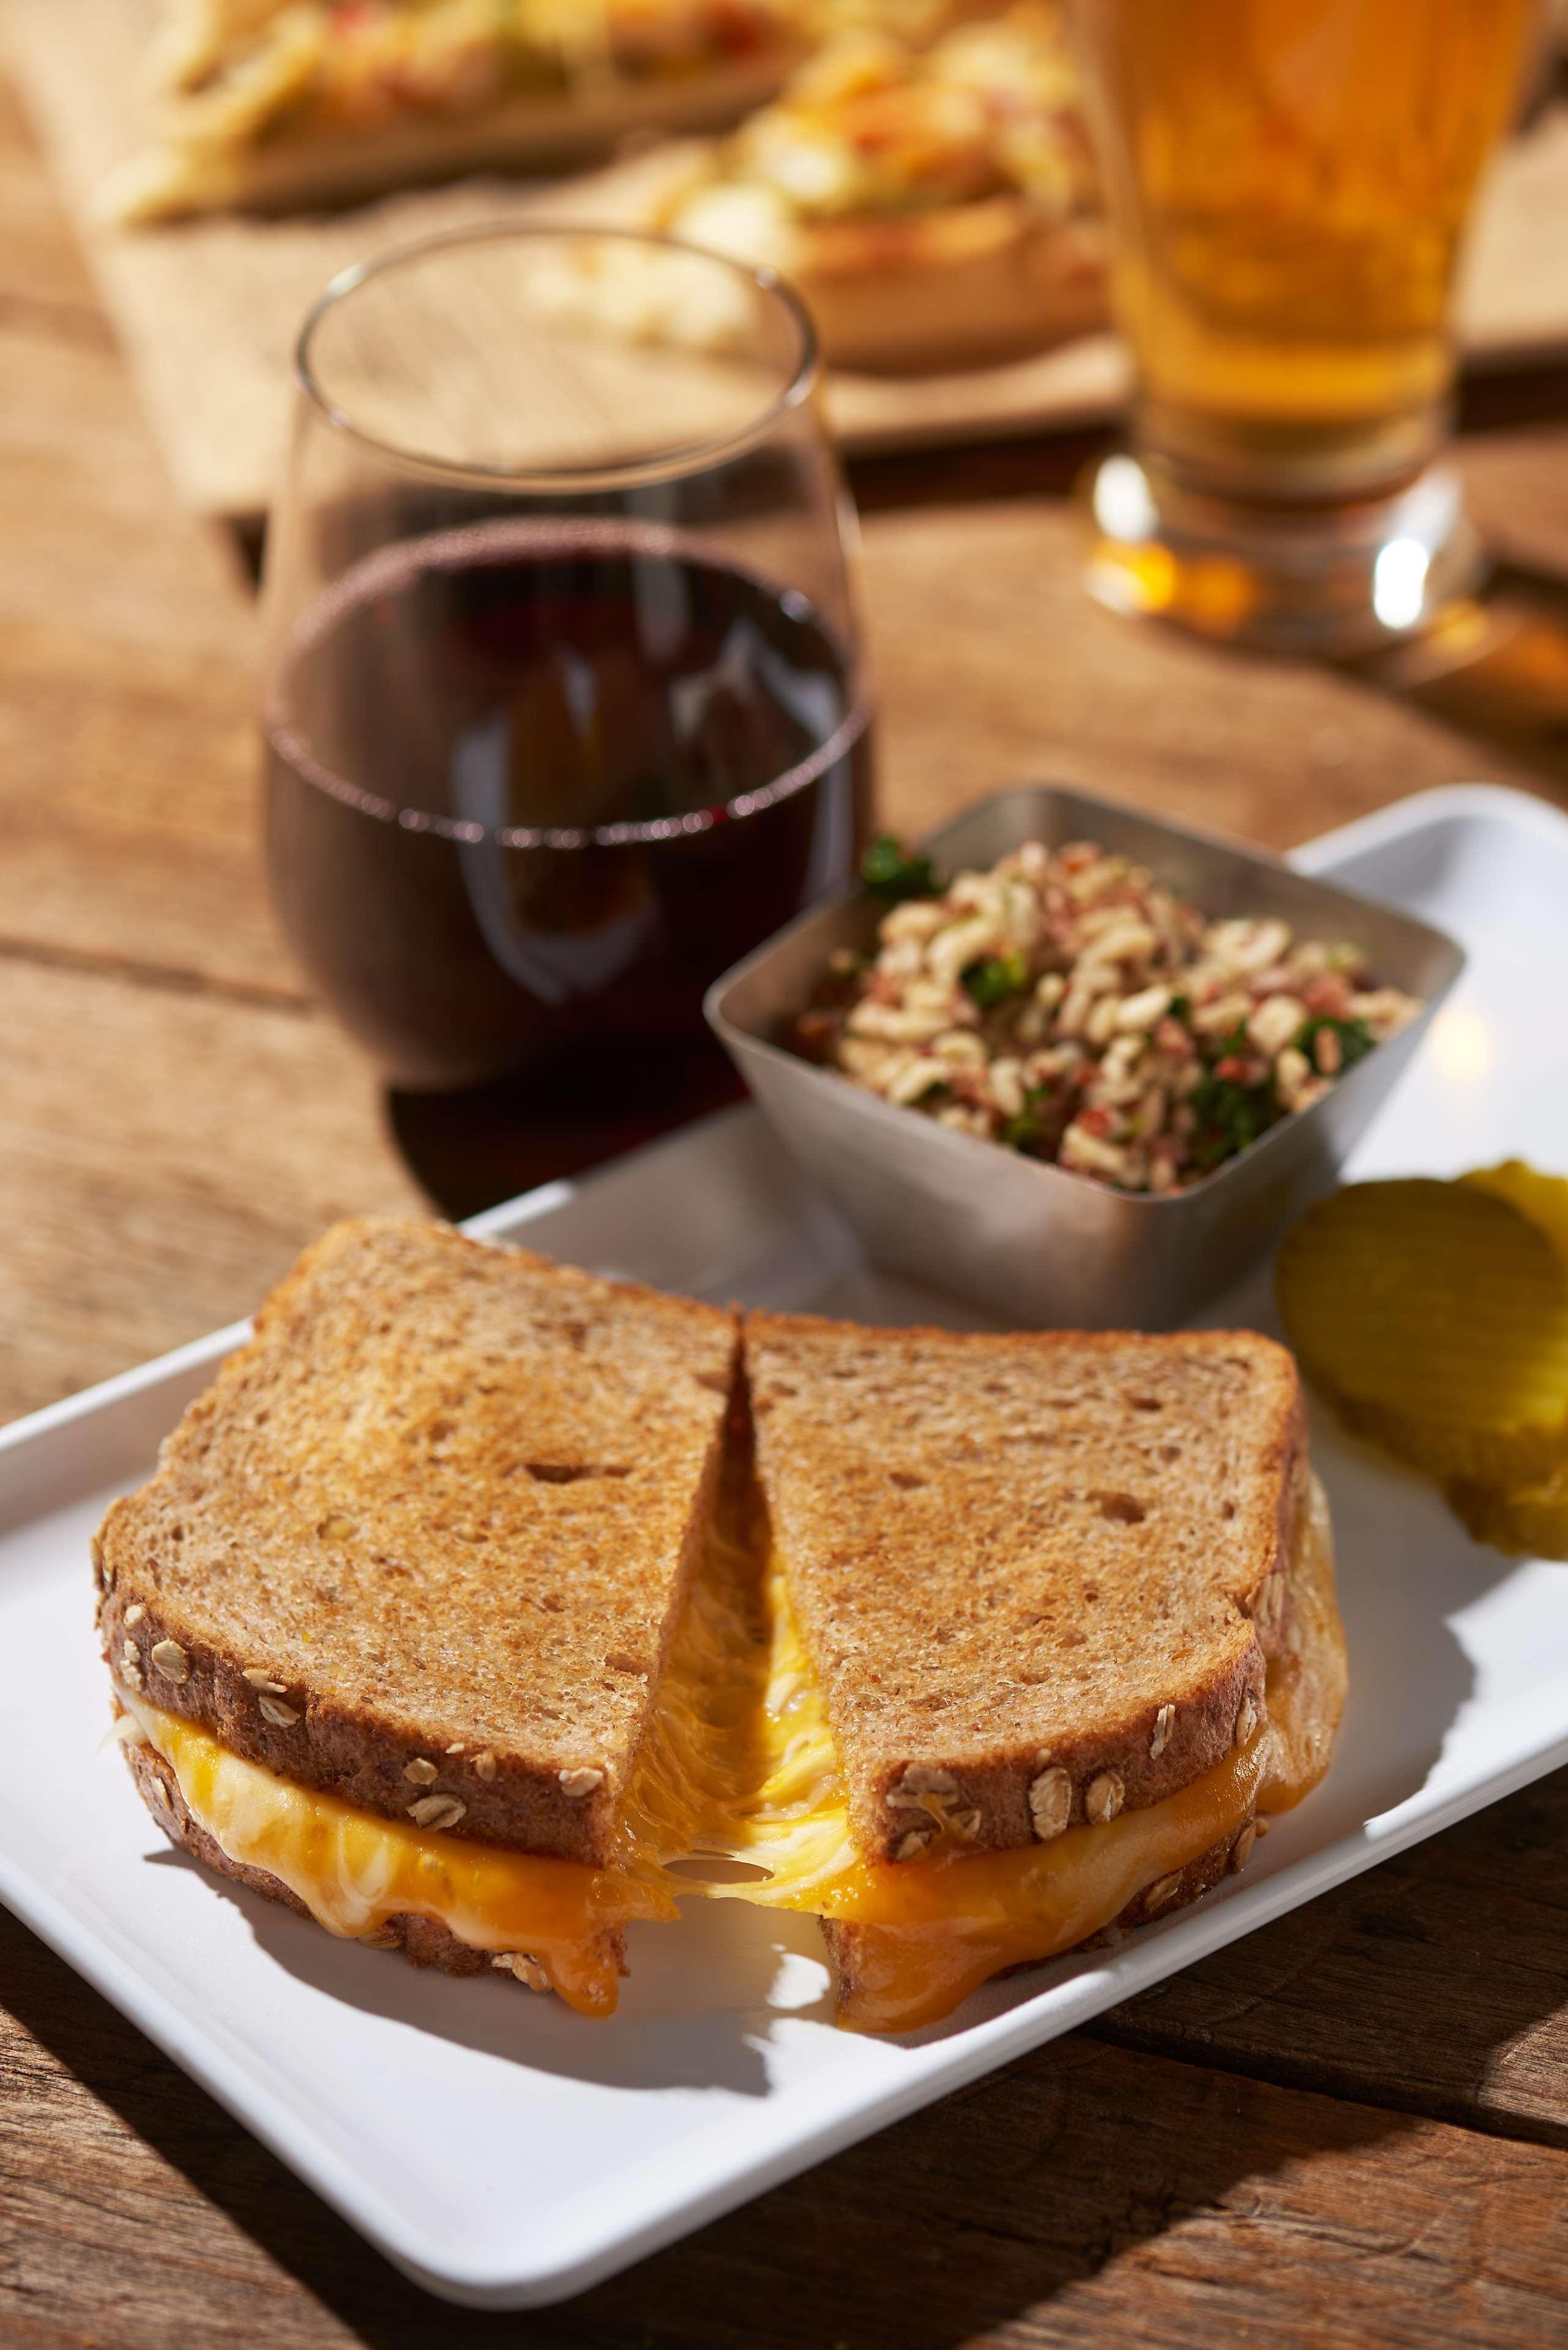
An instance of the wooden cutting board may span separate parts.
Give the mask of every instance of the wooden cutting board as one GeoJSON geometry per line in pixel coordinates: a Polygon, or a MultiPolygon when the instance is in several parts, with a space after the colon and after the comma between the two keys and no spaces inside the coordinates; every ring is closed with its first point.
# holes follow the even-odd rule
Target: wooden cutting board
{"type": "MultiPolygon", "coordinates": [[[[264,513],[278,471],[290,411],[288,357],[303,313],[338,268],[416,235],[496,216],[628,218],[648,172],[669,167],[659,155],[554,184],[487,179],[413,192],[337,213],[269,221],[222,217],[156,231],[119,232],[94,219],[93,197],[110,170],[144,141],[149,119],[140,73],[157,0],[0,0],[16,71],[130,359],[178,492],[197,511],[244,521],[264,513]]],[[[826,385],[827,413],[843,447],[855,453],[1096,423],[1116,411],[1126,388],[1126,359],[1113,336],[1094,333],[1012,365],[909,380],[835,373],[826,385]]],[[[1466,357],[1483,365],[1551,359],[1568,349],[1568,108],[1557,105],[1510,145],[1493,176],[1472,241],[1459,314],[1466,357]]]]}

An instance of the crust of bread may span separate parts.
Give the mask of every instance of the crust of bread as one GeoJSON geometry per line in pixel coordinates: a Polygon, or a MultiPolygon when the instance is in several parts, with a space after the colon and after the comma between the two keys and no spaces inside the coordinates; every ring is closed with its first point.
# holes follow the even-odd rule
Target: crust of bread
{"type": "MultiPolygon", "coordinates": [[[[172,1767],[146,1742],[130,1742],[123,1748],[134,1784],[151,1814],[171,1843],[216,1875],[231,1879],[307,1918],[312,1914],[297,1895],[273,1873],[232,1859],[190,1813],[172,1767]]],[[[395,1915],[369,1947],[400,1950],[417,1968],[433,1967],[454,1977],[503,1972],[506,1981],[518,1981],[514,1972],[494,1968],[495,1952],[461,1941],[443,1923],[411,1912],[395,1915]]],[[[609,1928],[602,1939],[621,1976],[627,1974],[624,1930],[609,1928]]]]}
{"type": "Polygon", "coordinates": [[[826,359],[834,367],[870,373],[925,372],[989,365],[1020,358],[1106,324],[1107,308],[1104,230],[1087,218],[1054,218],[1018,196],[1007,195],[912,216],[796,224],[790,229],[781,265],[810,307],[826,359]]]}
{"type": "MultiPolygon", "coordinates": [[[[1087,1938],[1078,1949],[1092,1949],[1109,1937],[1150,1921],[1152,1916],[1168,1917],[1203,1897],[1242,1863],[1236,1855],[1248,1851],[1243,1840],[1251,1823],[1251,1817],[1181,1870],[1175,1890],[1167,1890],[1156,1911],[1149,1908],[1147,1887],[1129,1902],[1111,1926],[1087,1938]]],[[[861,1927],[851,1921],[819,1919],[839,2011],[851,2022],[862,1961],[862,1937],[875,1934],[878,1929],[861,1927]]],[[[1068,1953],[1055,1953],[1054,1959],[1024,1961],[1000,1969],[993,1980],[1031,1970],[1068,1953]]]]}
{"type": "Polygon", "coordinates": [[[1306,1487],[1305,1415],[1295,1364],[1284,1349],[1253,1333],[957,1335],[939,1330],[869,1330],[807,1316],[751,1315],[745,1336],[762,1487],[845,1769],[854,1836],[868,1858],[895,1859],[932,1795],[975,1850],[1020,1848],[1034,1839],[1029,1790],[1047,1768],[1069,1773],[1071,1822],[1092,1818],[1111,1778],[1116,1809],[1158,1804],[1221,1761],[1265,1709],[1266,1662],[1288,1644],[1293,1612],[1287,1567],[1306,1487]]]}
{"type": "Polygon", "coordinates": [[[460,1801],[465,1838],[597,1864],[608,1858],[615,1809],[646,1731],[716,1483],[739,1342],[732,1315],[468,1240],[443,1226],[408,1217],[339,1224],[313,1246],[261,1309],[254,1332],[166,1442],[153,1480],[110,1508],[94,1546],[100,1635],[110,1671],[254,1763],[389,1818],[431,1791],[460,1801]],[[602,1774],[585,1793],[562,1782],[582,1769],[602,1774]]]}
{"type": "Polygon", "coordinates": [[[369,129],[277,138],[259,148],[182,141],[177,131],[123,165],[99,192],[98,216],[130,227],[220,210],[282,213],[314,205],[342,203],[399,188],[491,169],[557,166],[592,158],[640,131],[687,133],[721,129],[773,98],[801,57],[783,47],[761,58],[721,64],[674,80],[633,79],[591,93],[533,93],[467,118],[424,115],[369,129]]]}

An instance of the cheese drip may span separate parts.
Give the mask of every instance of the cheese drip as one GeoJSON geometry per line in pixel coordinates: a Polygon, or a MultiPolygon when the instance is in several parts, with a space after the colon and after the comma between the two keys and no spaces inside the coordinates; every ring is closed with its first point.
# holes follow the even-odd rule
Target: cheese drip
{"type": "Polygon", "coordinates": [[[631,1918],[672,1919],[675,1902],[658,1884],[634,1878],[630,1872],[492,1846],[368,1813],[328,1794],[305,1788],[235,1754],[199,1727],[117,1687],[119,1700],[145,1738],[175,1773],[187,1808],[229,1858],[279,1877],[330,1934],[356,1939],[377,1934],[396,1916],[410,1914],[436,1920],[476,1949],[531,1956],[566,2002],[585,2015],[609,2015],[618,2002],[618,1967],[610,1937],[631,1918]]]}

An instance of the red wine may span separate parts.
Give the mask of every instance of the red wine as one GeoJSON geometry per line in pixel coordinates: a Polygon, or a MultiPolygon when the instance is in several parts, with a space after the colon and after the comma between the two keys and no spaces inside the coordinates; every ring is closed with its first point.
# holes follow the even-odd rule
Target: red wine
{"type": "Polygon", "coordinates": [[[294,945],[335,1010],[401,1084],[464,1084],[516,1068],[548,1051],[608,1040],[647,1047],[700,1032],[702,991],[731,962],[855,869],[868,826],[870,749],[850,654],[805,598],[721,561],[677,534],[629,525],[488,523],[388,548],[350,571],[294,630],[269,713],[267,832],[275,901],[294,945]]]}

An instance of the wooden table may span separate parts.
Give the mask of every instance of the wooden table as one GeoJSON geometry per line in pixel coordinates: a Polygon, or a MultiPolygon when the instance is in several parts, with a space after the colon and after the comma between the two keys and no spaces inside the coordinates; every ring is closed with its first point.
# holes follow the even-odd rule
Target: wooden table
{"type": "MultiPolygon", "coordinates": [[[[1480,1814],[974,2088],[821,2168],[576,2303],[530,2317],[474,2319],[421,2297],[23,1929],[0,1912],[0,2344],[66,2345],[520,2343],[950,2350],[953,2345],[1544,2345],[1568,2340],[1568,1773],[1480,1814]]],[[[0,1414],[26,1410],[242,1313],[329,1217],[418,1202],[369,1069],[309,999],[267,916],[253,836],[254,618],[238,559],[172,507],[99,307],[16,110],[0,90],[0,1414]]],[[[1467,698],[1444,688],[1417,707],[1360,680],[1231,659],[1096,613],[1076,586],[1063,453],[1037,448],[882,466],[859,477],[889,816],[918,826],[1005,776],[1059,774],[1282,845],[1421,786],[1483,775],[1564,795],[1565,736],[1482,738],[1467,698]]],[[[1464,454],[1476,504],[1503,551],[1537,575],[1568,572],[1567,379],[1478,394],[1464,454]]]]}

